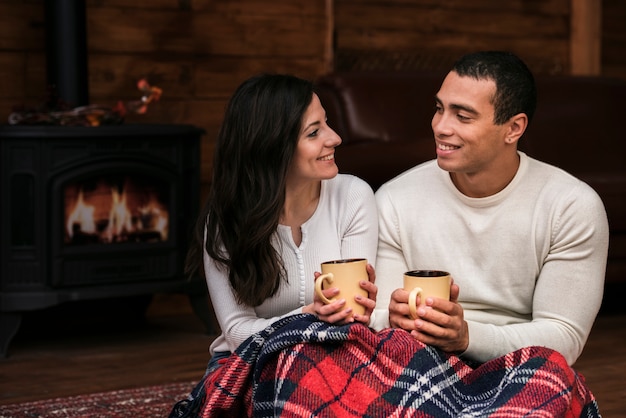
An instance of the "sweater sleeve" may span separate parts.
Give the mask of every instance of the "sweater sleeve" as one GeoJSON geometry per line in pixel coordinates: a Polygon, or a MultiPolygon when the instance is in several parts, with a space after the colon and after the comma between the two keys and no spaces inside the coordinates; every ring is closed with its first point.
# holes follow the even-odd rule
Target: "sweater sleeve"
{"type": "Polygon", "coordinates": [[[470,342],[464,356],[483,362],[528,345],[546,346],[562,353],[570,365],[574,363],[581,353],[601,304],[603,292],[608,244],[608,223],[604,207],[599,197],[589,186],[581,182],[578,186],[571,189],[568,195],[552,208],[552,229],[548,231],[549,249],[537,279],[533,298],[532,317],[530,322],[499,326],[475,321],[468,321],[470,342]]]}
{"type": "MultiPolygon", "coordinates": [[[[370,186],[364,181],[354,176],[347,194],[347,207],[344,224],[346,228],[341,239],[341,248],[342,258],[366,258],[371,265],[376,269],[377,261],[378,223],[378,212],[373,192],[370,186]]],[[[377,313],[375,308],[370,317],[370,327],[375,322],[377,313]]],[[[378,287],[378,277],[375,282],[378,287]]]]}
{"type": "Polygon", "coordinates": [[[228,275],[225,269],[218,268],[215,261],[204,251],[204,263],[207,280],[207,285],[214,311],[224,338],[227,343],[229,351],[233,352],[236,348],[252,334],[262,330],[280,318],[302,312],[302,308],[300,307],[291,312],[285,313],[279,316],[268,318],[262,318],[256,315],[255,308],[238,303],[228,279],[228,275]]]}
{"type": "Polygon", "coordinates": [[[404,256],[401,242],[398,217],[393,204],[386,191],[385,185],[376,194],[376,199],[379,215],[379,230],[377,260],[377,278],[378,294],[376,308],[370,326],[379,331],[389,326],[389,313],[388,308],[391,295],[394,290],[403,286],[401,279],[404,273],[408,270],[406,260],[404,256]]]}
{"type": "Polygon", "coordinates": [[[342,258],[366,258],[369,264],[376,265],[376,252],[378,236],[378,213],[372,189],[365,181],[353,176],[348,176],[352,179],[349,183],[348,190],[342,190],[343,196],[335,196],[336,199],[345,199],[345,209],[340,228],[342,230],[341,241],[341,252],[342,258]]]}

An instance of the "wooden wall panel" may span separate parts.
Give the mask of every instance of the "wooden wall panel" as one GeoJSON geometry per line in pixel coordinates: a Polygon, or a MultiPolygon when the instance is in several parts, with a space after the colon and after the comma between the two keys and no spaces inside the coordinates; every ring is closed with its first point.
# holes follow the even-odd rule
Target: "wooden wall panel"
{"type": "Polygon", "coordinates": [[[602,6],[601,1],[595,0],[571,0],[570,27],[570,73],[576,75],[599,75],[601,72],[601,64],[600,60],[601,48],[601,22],[602,6]]]}
{"type": "Polygon", "coordinates": [[[417,0],[411,4],[399,4],[389,8],[389,2],[364,4],[355,0],[336,0],[337,5],[336,9],[338,18],[343,15],[343,19],[337,22],[339,34],[345,29],[356,28],[361,29],[364,34],[372,34],[378,31],[390,31],[404,33],[417,33],[446,35],[479,36],[515,38],[526,37],[538,38],[553,37],[568,39],[569,31],[568,14],[563,12],[551,14],[529,13],[521,14],[518,8],[496,9],[489,7],[484,9],[466,8],[422,7],[417,0]],[[387,13],[380,11],[384,7],[387,13]]]}
{"type": "Polygon", "coordinates": [[[259,57],[248,62],[242,62],[235,57],[217,57],[203,62],[195,67],[194,79],[197,83],[195,94],[199,97],[229,97],[238,84],[251,75],[270,71],[282,73],[292,73],[308,79],[312,79],[326,72],[319,58],[314,63],[312,59],[295,57],[273,57],[259,57]]]}
{"type": "Polygon", "coordinates": [[[4,123],[14,106],[29,105],[32,100],[42,100],[46,93],[46,80],[45,57],[43,52],[44,34],[43,5],[41,0],[17,2],[9,0],[0,0],[0,100],[8,104],[0,108],[0,123],[4,123]]]}
{"type": "Polygon", "coordinates": [[[202,180],[205,185],[209,184],[212,165],[212,143],[222,118],[226,102],[236,87],[249,76],[262,72],[286,72],[312,79],[327,71],[330,65],[323,57],[329,56],[327,5],[324,1],[298,3],[289,0],[189,1],[92,1],[88,3],[88,37],[91,101],[110,102],[117,98],[131,99],[136,93],[134,84],[142,77],[163,89],[163,95],[159,103],[152,104],[147,115],[132,115],[127,121],[186,123],[197,125],[206,130],[202,154],[202,180]]]}
{"type": "MultiPolygon", "coordinates": [[[[202,145],[202,176],[203,188],[210,183],[213,140],[221,122],[226,101],[238,84],[250,76],[262,72],[285,72],[312,79],[329,70],[332,53],[330,49],[330,0],[295,2],[288,0],[87,0],[87,35],[90,103],[113,106],[119,101],[136,100],[141,96],[135,85],[141,77],[164,90],[160,101],[150,104],[147,115],[127,115],[126,123],[184,123],[199,126],[207,132],[202,145]]],[[[0,120],[6,120],[13,106],[22,104],[32,107],[41,105],[46,95],[44,0],[0,0],[0,120]]]]}
{"type": "Polygon", "coordinates": [[[0,52],[0,91],[5,98],[22,99],[23,94],[26,90],[27,82],[27,78],[25,72],[27,65],[26,61],[27,59],[26,54],[14,52],[0,52]]]}
{"type": "Polygon", "coordinates": [[[88,10],[89,48],[91,52],[140,53],[156,54],[160,53],[205,54],[237,56],[305,56],[310,58],[322,56],[325,48],[322,35],[326,29],[323,15],[287,15],[242,13],[221,15],[204,11],[185,11],[130,9],[116,9],[108,7],[101,7],[88,10]],[[304,25],[303,18],[307,21],[304,25]]]}
{"type": "MultiPolygon", "coordinates": [[[[512,0],[504,2],[485,0],[317,0],[302,2],[287,0],[85,0],[87,7],[88,55],[90,102],[112,106],[119,100],[135,100],[140,96],[135,84],[141,77],[164,89],[161,101],[151,104],[147,115],[128,115],[127,123],[191,123],[206,130],[202,154],[202,180],[205,186],[210,182],[213,141],[222,118],[226,101],[238,84],[251,75],[262,72],[287,72],[311,79],[332,69],[333,61],[336,69],[408,68],[445,69],[462,53],[477,49],[511,49],[526,59],[535,71],[553,74],[569,71],[572,0],[512,0]]],[[[46,94],[44,0],[0,0],[0,120],[6,120],[12,106],[23,104],[32,106],[41,104],[46,94]]],[[[602,74],[626,77],[626,3],[620,0],[602,0],[602,74]]]]}
{"type": "Polygon", "coordinates": [[[43,4],[42,0],[30,1],[0,0],[0,27],[0,50],[26,51],[41,50],[44,39],[43,36],[43,4]]]}
{"type": "Polygon", "coordinates": [[[490,0],[335,0],[335,69],[340,70],[412,69],[447,69],[460,54],[481,49],[501,49],[514,51],[527,61],[533,72],[544,74],[603,74],[626,79],[626,2],[619,0],[517,0],[498,2],[490,0]]]}
{"type": "Polygon", "coordinates": [[[499,2],[484,0],[475,1],[393,0],[335,0],[337,70],[347,70],[354,66],[364,69],[380,69],[386,67],[400,69],[404,66],[416,69],[433,69],[433,65],[447,68],[460,54],[480,49],[505,49],[514,51],[524,58],[535,71],[545,73],[561,73],[567,70],[569,59],[569,0],[526,1],[522,0],[499,2]]]}
{"type": "Polygon", "coordinates": [[[602,18],[603,23],[602,32],[602,54],[601,58],[602,68],[602,73],[609,76],[618,77],[626,79],[626,3],[622,0],[602,0],[603,8],[602,18]]]}

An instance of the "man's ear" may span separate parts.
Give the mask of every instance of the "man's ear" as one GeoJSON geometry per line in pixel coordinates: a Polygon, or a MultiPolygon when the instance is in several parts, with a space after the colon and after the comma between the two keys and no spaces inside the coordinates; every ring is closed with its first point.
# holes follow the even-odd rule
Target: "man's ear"
{"type": "Polygon", "coordinates": [[[516,143],[521,137],[525,131],[528,125],[528,116],[524,113],[520,113],[510,118],[508,125],[508,131],[506,137],[506,142],[510,144],[516,143]]]}

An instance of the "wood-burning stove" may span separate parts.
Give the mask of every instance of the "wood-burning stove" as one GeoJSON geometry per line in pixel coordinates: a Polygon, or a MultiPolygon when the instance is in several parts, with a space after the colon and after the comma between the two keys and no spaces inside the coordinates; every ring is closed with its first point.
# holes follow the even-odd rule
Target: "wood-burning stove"
{"type": "Polygon", "coordinates": [[[31,126],[0,126],[0,339],[0,355],[5,355],[10,341],[19,327],[22,312],[53,306],[68,301],[146,294],[157,292],[184,291],[190,286],[183,274],[184,258],[198,209],[200,180],[199,143],[203,130],[189,125],[120,125],[93,127],[31,126]]]}

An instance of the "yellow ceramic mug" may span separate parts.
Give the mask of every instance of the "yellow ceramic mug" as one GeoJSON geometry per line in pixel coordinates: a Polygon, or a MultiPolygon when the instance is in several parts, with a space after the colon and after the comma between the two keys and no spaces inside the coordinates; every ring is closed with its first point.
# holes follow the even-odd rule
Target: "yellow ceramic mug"
{"type": "Polygon", "coordinates": [[[424,306],[426,298],[431,297],[435,297],[450,300],[450,295],[451,277],[448,272],[436,270],[415,270],[404,273],[404,289],[409,292],[409,307],[411,319],[418,319],[416,299],[420,294],[420,306],[424,306]]]}
{"type": "Polygon", "coordinates": [[[355,301],[355,296],[360,295],[367,298],[368,294],[366,290],[362,289],[359,284],[361,280],[368,281],[368,275],[366,270],[367,260],[363,258],[347,259],[329,261],[321,263],[321,270],[322,274],[316,279],[315,286],[315,293],[327,304],[341,298],[346,299],[346,307],[352,307],[353,313],[363,315],[365,312],[365,307],[355,301]],[[331,299],[326,298],[323,294],[321,290],[334,287],[339,289],[339,293],[331,299]]]}

